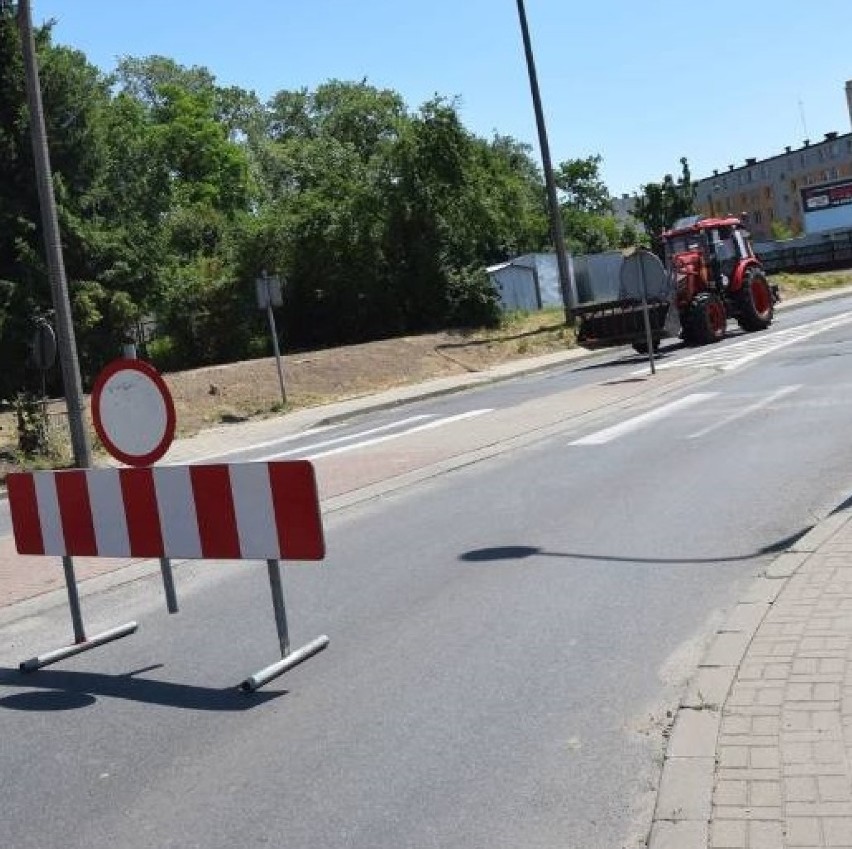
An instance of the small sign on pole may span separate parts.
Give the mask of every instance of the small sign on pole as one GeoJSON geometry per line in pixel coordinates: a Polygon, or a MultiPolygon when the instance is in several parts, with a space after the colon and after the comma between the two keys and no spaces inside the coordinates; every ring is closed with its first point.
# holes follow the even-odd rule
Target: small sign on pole
{"type": "Polygon", "coordinates": [[[286,404],[286,394],[282,362],[279,348],[276,324],[273,307],[283,307],[282,280],[277,276],[268,276],[265,269],[255,281],[258,309],[266,310],[269,325],[282,399],[282,403],[286,404]]]}

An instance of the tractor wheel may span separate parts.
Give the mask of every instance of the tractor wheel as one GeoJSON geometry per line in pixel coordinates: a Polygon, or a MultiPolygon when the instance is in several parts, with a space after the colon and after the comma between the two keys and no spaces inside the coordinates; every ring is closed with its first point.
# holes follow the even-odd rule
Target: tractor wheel
{"type": "Polygon", "coordinates": [[[746,270],[738,296],[738,322],[742,329],[749,331],[756,331],[766,329],[771,323],[774,315],[773,294],[765,274],[759,267],[753,266],[746,270]]]}
{"type": "Polygon", "coordinates": [[[727,312],[723,301],[716,293],[706,292],[697,296],[690,305],[683,324],[683,337],[685,342],[690,345],[701,345],[717,342],[725,336],[727,321],[727,312]]]}

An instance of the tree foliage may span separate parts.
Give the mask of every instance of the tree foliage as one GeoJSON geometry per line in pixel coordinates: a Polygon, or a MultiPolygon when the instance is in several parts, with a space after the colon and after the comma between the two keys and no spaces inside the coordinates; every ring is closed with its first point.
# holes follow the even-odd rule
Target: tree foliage
{"type": "Polygon", "coordinates": [[[652,248],[659,254],[662,250],[661,234],[673,225],[677,219],[694,214],[695,185],[693,185],[687,160],[684,156],[680,161],[681,167],[681,174],[676,181],[671,174],[666,174],[661,183],[653,183],[643,186],[634,214],[636,218],[642,222],[651,240],[652,248]]]}
{"type": "MultiPolygon", "coordinates": [[[[87,382],[142,324],[156,337],[149,352],[166,368],[186,367],[260,354],[267,349],[266,329],[254,302],[254,279],[264,270],[285,277],[284,342],[291,349],[363,341],[396,334],[496,322],[499,308],[483,267],[522,253],[547,249],[549,230],[544,183],[529,146],[507,136],[479,137],[464,128],[456,101],[438,96],[411,110],[397,92],[359,81],[330,80],[312,90],[279,91],[263,104],[251,90],[220,86],[208,68],[182,66],[165,56],[123,57],[112,74],[103,74],[78,51],[53,44],[49,25],[37,33],[47,127],[68,280],[84,378],[87,382]]],[[[39,384],[39,376],[25,368],[35,317],[51,314],[51,303],[43,252],[19,39],[13,19],[0,19],[0,399],[39,384]]],[[[567,236],[573,249],[585,252],[616,247],[625,236],[610,214],[609,196],[599,174],[600,156],[562,162],[556,172],[567,236]]]]}

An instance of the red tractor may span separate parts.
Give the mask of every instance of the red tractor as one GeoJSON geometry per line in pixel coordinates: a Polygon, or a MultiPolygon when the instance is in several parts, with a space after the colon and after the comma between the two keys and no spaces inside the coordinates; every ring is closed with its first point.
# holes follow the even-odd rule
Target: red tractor
{"type": "Polygon", "coordinates": [[[778,299],[777,289],[770,284],[759,260],[754,253],[748,233],[739,218],[701,218],[696,216],[678,221],[672,229],[663,234],[666,265],[674,278],[676,307],[681,321],[683,339],[688,344],[698,345],[717,341],[724,337],[728,318],[733,317],[745,331],[757,331],[767,328],[772,322],[775,303],[778,299]]]}

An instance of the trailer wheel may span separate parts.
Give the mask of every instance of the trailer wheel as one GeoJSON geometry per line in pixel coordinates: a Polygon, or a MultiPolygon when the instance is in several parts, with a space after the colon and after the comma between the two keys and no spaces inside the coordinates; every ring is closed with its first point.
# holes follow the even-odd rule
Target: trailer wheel
{"type": "Polygon", "coordinates": [[[727,312],[723,301],[716,293],[706,292],[697,296],[689,306],[683,325],[683,337],[688,345],[701,345],[717,342],[725,336],[727,321],[727,312]]]}
{"type": "Polygon", "coordinates": [[[742,329],[750,332],[766,329],[772,322],[774,313],[773,294],[765,274],[758,266],[752,266],[746,270],[738,297],[738,313],[737,320],[742,329]]]}
{"type": "MultiPolygon", "coordinates": [[[[648,353],[648,349],[647,342],[644,340],[632,342],[632,347],[637,353],[645,355],[648,353]]],[[[661,340],[657,339],[653,339],[653,352],[656,354],[659,350],[661,340]]]]}

